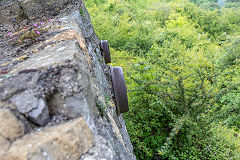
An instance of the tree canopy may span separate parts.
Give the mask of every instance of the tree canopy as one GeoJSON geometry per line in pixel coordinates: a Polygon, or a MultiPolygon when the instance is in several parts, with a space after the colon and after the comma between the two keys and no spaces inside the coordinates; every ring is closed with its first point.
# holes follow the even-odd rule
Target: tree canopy
{"type": "Polygon", "coordinates": [[[100,39],[106,39],[110,42],[113,65],[123,66],[127,83],[130,111],[124,115],[131,140],[134,146],[134,152],[138,159],[146,160],[157,159],[240,159],[240,145],[239,141],[240,131],[240,64],[240,3],[236,0],[226,0],[221,7],[217,0],[92,0],[87,0],[86,5],[90,13],[95,30],[100,39]]]}

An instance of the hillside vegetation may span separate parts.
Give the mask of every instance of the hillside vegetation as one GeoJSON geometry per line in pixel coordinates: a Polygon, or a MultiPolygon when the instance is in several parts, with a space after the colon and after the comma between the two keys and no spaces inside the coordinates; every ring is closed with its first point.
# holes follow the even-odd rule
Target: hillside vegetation
{"type": "Polygon", "coordinates": [[[127,83],[130,107],[130,111],[124,115],[131,140],[134,146],[134,152],[138,159],[146,160],[155,159],[169,159],[173,160],[182,159],[201,159],[222,160],[227,159],[240,160],[240,37],[240,6],[238,0],[229,0],[219,6],[219,2],[212,0],[86,0],[86,5],[90,13],[95,30],[100,39],[106,39],[110,42],[113,65],[123,67],[125,72],[125,79],[127,83]]]}

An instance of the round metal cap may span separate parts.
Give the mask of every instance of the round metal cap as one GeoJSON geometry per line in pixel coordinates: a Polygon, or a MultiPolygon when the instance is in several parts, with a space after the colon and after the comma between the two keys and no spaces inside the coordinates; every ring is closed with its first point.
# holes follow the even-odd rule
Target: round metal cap
{"type": "Polygon", "coordinates": [[[111,59],[109,47],[108,42],[107,40],[101,40],[100,45],[102,53],[102,54],[104,57],[105,63],[111,63],[111,59]]]}
{"type": "Polygon", "coordinates": [[[117,107],[117,111],[118,115],[121,113],[123,113],[129,111],[128,100],[127,93],[127,89],[125,83],[123,71],[121,67],[111,67],[111,71],[113,87],[117,107]]]}

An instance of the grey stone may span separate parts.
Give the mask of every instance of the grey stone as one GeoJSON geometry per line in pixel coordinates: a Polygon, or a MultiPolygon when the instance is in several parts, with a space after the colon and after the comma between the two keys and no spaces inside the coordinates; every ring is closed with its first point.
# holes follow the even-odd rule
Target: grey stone
{"type": "Polygon", "coordinates": [[[45,14],[55,15],[59,14],[61,9],[65,8],[65,5],[70,2],[72,1],[70,0],[54,0],[48,1],[50,0],[37,0],[39,1],[33,0],[26,0],[22,2],[21,5],[26,15],[29,19],[41,18],[41,15],[47,15],[45,14]]]}
{"type": "Polygon", "coordinates": [[[13,19],[18,18],[21,14],[21,9],[19,5],[17,3],[11,2],[12,3],[7,3],[3,5],[0,6],[0,24],[9,23],[11,23],[13,19]]]}
{"type": "Polygon", "coordinates": [[[50,98],[52,99],[49,99],[48,103],[51,114],[61,114],[71,119],[72,118],[80,117],[81,116],[85,116],[82,114],[86,112],[82,112],[88,108],[88,104],[86,99],[83,93],[80,93],[69,97],[63,98],[58,94],[55,95],[50,98]]]}
{"type": "Polygon", "coordinates": [[[48,122],[49,122],[50,119],[48,107],[45,100],[43,98],[39,98],[38,101],[38,103],[37,108],[33,109],[32,111],[28,113],[29,119],[36,124],[41,125],[39,126],[43,126],[48,122]]]}
{"type": "Polygon", "coordinates": [[[33,95],[33,91],[31,90],[27,90],[22,92],[21,92],[13,96],[10,100],[16,105],[19,112],[24,114],[29,112],[30,111],[36,108],[37,108],[39,101],[38,103],[38,98],[33,95]]]}

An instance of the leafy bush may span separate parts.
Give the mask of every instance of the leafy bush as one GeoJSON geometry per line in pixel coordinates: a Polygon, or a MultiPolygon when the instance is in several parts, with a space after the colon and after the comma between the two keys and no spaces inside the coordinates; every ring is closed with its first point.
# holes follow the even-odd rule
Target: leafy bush
{"type": "Polygon", "coordinates": [[[224,67],[226,67],[230,65],[238,64],[240,59],[240,37],[238,37],[234,39],[232,43],[231,43],[225,47],[224,48],[223,50],[224,52],[221,59],[221,65],[224,67]]]}
{"type": "Polygon", "coordinates": [[[239,8],[215,8],[216,2],[204,0],[197,5],[189,1],[169,0],[158,1],[154,0],[87,0],[86,4],[90,13],[96,32],[101,39],[108,39],[111,45],[112,65],[122,66],[124,69],[128,92],[130,111],[124,115],[130,137],[134,147],[134,152],[138,159],[150,160],[155,159],[238,159],[240,147],[234,137],[228,137],[237,134],[240,126],[239,107],[240,90],[239,61],[239,35],[240,15],[239,8]],[[202,4],[207,5],[211,3],[211,7],[198,7],[202,4]]]}

